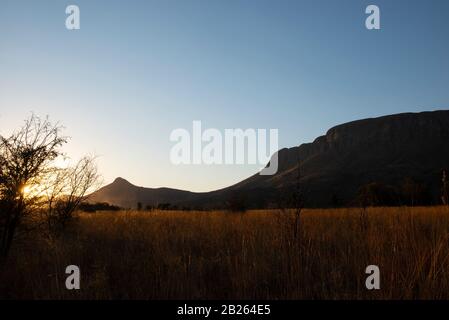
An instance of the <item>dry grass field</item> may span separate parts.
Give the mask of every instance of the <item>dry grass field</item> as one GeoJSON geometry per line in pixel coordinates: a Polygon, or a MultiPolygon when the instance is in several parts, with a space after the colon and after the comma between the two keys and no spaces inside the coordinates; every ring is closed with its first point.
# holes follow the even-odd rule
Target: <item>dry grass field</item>
{"type": "Polygon", "coordinates": [[[449,299],[449,210],[444,207],[412,208],[390,208],[303,210],[299,235],[294,237],[289,213],[273,211],[251,211],[240,214],[221,212],[190,212],[174,211],[81,213],[72,226],[59,238],[50,240],[36,235],[17,241],[6,265],[0,273],[0,298],[5,299],[449,299]],[[369,291],[365,288],[365,267],[372,264],[379,265],[381,273],[381,290],[369,291]],[[65,267],[72,263],[81,268],[81,290],[65,290],[65,267]]]}

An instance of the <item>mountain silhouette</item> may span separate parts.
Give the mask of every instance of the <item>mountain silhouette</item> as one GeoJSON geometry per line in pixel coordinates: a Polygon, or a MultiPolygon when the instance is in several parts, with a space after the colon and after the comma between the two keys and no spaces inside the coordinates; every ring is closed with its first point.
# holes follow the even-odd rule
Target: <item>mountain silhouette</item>
{"type": "Polygon", "coordinates": [[[261,208],[276,206],[282,196],[292,192],[298,184],[298,172],[300,172],[299,183],[305,194],[306,205],[313,207],[326,207],[338,205],[353,205],[361,188],[373,182],[398,188],[407,180],[417,182],[428,194],[429,202],[438,204],[440,192],[442,170],[449,167],[449,110],[433,111],[434,112],[405,113],[354,121],[333,127],[323,136],[318,137],[313,142],[290,148],[285,148],[278,151],[278,173],[272,176],[254,175],[232,186],[219,190],[203,193],[196,193],[166,188],[156,189],[137,187],[121,178],[117,178],[114,182],[91,195],[90,201],[106,202],[123,207],[134,208],[139,201],[144,205],[156,205],[162,203],[199,208],[223,208],[234,194],[238,194],[243,196],[248,207],[261,208]]]}
{"type": "Polygon", "coordinates": [[[119,177],[114,180],[114,182],[99,189],[88,197],[89,202],[104,202],[124,208],[135,208],[139,202],[145,206],[149,205],[153,206],[164,203],[168,203],[181,202],[190,200],[196,194],[191,192],[167,188],[147,188],[135,186],[126,180],[119,177]]]}

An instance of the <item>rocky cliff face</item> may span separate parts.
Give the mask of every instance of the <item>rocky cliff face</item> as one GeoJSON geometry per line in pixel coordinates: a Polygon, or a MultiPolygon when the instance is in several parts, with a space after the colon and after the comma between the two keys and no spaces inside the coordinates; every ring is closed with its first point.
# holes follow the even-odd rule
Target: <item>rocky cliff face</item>
{"type": "Polygon", "coordinates": [[[297,182],[297,165],[301,162],[301,184],[309,189],[308,201],[310,205],[319,206],[331,205],[331,200],[337,198],[347,205],[355,198],[360,187],[371,182],[378,182],[398,186],[408,177],[427,186],[435,202],[438,198],[441,169],[449,167],[449,111],[434,111],[436,112],[408,113],[356,121],[340,125],[330,129],[325,136],[321,136],[311,143],[279,151],[279,171],[275,176],[267,177],[255,175],[233,187],[239,189],[270,188],[278,189],[291,186],[297,182]]]}

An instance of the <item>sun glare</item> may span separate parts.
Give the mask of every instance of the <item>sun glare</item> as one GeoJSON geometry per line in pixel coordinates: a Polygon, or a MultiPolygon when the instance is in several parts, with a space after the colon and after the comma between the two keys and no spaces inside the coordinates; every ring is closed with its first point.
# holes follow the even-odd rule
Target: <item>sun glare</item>
{"type": "Polygon", "coordinates": [[[28,185],[25,185],[22,189],[22,193],[24,197],[26,197],[30,196],[32,191],[32,187],[28,185]]]}
{"type": "Polygon", "coordinates": [[[41,187],[40,189],[38,185],[25,185],[22,189],[21,191],[24,198],[31,198],[42,195],[42,192],[41,187]]]}

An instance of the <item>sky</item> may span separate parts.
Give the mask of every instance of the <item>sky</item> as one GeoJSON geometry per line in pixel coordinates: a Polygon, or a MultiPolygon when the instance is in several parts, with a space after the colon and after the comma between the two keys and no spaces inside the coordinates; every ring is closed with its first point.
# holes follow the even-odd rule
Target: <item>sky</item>
{"type": "Polygon", "coordinates": [[[72,137],[64,150],[75,160],[88,153],[96,155],[105,184],[120,176],[139,186],[176,188],[197,191],[207,191],[229,186],[257,172],[260,166],[248,165],[175,165],[170,162],[170,151],[174,144],[169,138],[173,129],[182,128],[192,131],[192,121],[201,120],[203,128],[251,128],[278,129],[280,149],[312,141],[333,126],[353,120],[396,113],[443,109],[449,109],[449,0],[394,1],[324,0],[160,0],[156,1],[72,0],[44,0],[40,1],[0,0],[0,135],[8,135],[33,113],[64,125],[66,134],[72,137]],[[381,30],[366,30],[366,6],[374,4],[380,8],[381,30]],[[65,26],[67,5],[77,5],[80,9],[80,30],[68,30],[65,26]]]}

